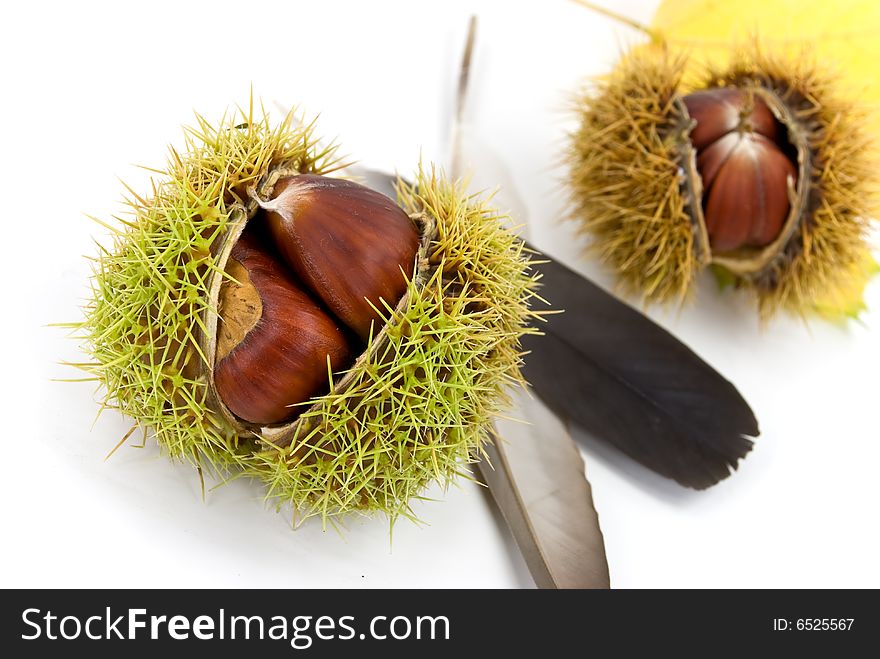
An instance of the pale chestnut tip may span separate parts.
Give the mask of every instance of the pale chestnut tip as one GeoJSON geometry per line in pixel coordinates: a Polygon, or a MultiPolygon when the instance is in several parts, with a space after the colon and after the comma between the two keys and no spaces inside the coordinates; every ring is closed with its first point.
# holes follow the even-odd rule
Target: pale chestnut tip
{"type": "Polygon", "coordinates": [[[703,183],[703,209],[710,244],[713,250],[721,252],[732,251],[742,247],[763,247],[773,242],[779,235],[791,208],[789,194],[797,179],[796,165],[786,152],[786,132],[764,101],[754,91],[731,87],[724,87],[692,93],[682,99],[695,124],[690,134],[690,141],[697,151],[697,168],[703,183]]]}
{"type": "Polygon", "coordinates": [[[412,276],[419,240],[418,231],[409,216],[388,197],[355,182],[314,175],[300,175],[279,179],[269,200],[258,200],[264,211],[268,232],[284,261],[333,314],[364,341],[380,328],[374,325],[380,317],[376,310],[382,311],[395,305],[405,292],[408,278],[412,276]]]}

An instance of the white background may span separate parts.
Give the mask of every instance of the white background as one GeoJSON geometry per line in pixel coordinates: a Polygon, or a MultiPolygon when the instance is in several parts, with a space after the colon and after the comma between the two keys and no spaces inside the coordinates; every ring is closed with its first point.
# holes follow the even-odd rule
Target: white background
{"type": "MultiPolygon", "coordinates": [[[[196,474],[161,457],[156,447],[121,449],[106,463],[103,458],[131,425],[112,411],[95,420],[97,398],[92,385],[54,383],[50,379],[79,376],[57,362],[81,360],[76,343],[48,323],[80,319],[94,244],[106,234],[84,214],[107,218],[122,210],[120,177],[145,192],[149,177],[134,164],[162,165],[168,144],[181,144],[179,125],[191,121],[193,109],[215,118],[229,105],[246,102],[250,87],[269,104],[299,105],[310,115],[320,112],[322,133],[339,137],[345,151],[373,165],[410,173],[420,158],[445,162],[456,70],[469,12],[481,15],[468,118],[478,185],[505,185],[504,203],[528,216],[534,241],[609,287],[608,274],[579,256],[583,245],[560,220],[565,206],[558,160],[571,119],[565,108],[570,93],[586,76],[608,70],[620,49],[638,36],[569,2],[175,2],[141,3],[10,3],[0,27],[3,218],[3,470],[0,479],[0,586],[241,586],[433,586],[528,587],[532,581],[484,491],[470,484],[432,495],[443,501],[417,505],[424,526],[399,523],[391,546],[385,520],[351,519],[343,536],[312,523],[293,532],[287,517],[267,508],[257,485],[237,481],[201,499],[196,474]]],[[[734,293],[719,296],[703,281],[696,304],[685,309],[648,311],[733,381],[753,405],[763,433],[736,475],[707,492],[689,492],[600,447],[588,447],[585,457],[606,541],[614,587],[880,586],[878,370],[880,363],[880,286],[869,290],[870,313],[848,329],[782,318],[761,330],[750,305],[734,293]]],[[[632,1],[615,5],[632,17],[648,21],[656,3],[632,1]]]]}

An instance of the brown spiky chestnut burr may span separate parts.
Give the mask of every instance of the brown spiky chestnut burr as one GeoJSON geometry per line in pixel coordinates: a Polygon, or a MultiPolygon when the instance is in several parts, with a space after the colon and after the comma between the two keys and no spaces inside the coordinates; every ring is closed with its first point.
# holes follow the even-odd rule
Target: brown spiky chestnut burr
{"type": "Polygon", "coordinates": [[[698,274],[708,267],[721,283],[752,292],[764,319],[781,309],[802,315],[817,313],[836,320],[856,316],[864,307],[862,297],[866,283],[879,268],[871,254],[870,232],[879,197],[872,135],[867,133],[864,108],[839,94],[836,77],[809,61],[768,53],[753,47],[736,52],[725,67],[685,79],[689,58],[650,48],[629,51],[612,73],[578,99],[579,128],[573,133],[568,156],[573,215],[592,240],[592,247],[617,273],[623,286],[646,300],[684,302],[694,291],[698,274]]]}

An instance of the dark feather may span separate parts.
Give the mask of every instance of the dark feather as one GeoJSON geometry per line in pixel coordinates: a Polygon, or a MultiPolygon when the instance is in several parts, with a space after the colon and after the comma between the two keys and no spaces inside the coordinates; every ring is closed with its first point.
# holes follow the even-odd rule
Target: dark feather
{"type": "Polygon", "coordinates": [[[758,423],[751,409],[735,387],[674,336],[643,315],[578,274],[548,257],[548,262],[535,267],[542,275],[542,295],[554,309],[564,309],[564,313],[547,315],[545,323],[537,323],[546,336],[524,336],[523,346],[528,353],[523,372],[535,391],[555,413],[608,442],[651,469],[688,487],[704,489],[727,477],[754,445],[749,438],[759,435],[758,423]]]}

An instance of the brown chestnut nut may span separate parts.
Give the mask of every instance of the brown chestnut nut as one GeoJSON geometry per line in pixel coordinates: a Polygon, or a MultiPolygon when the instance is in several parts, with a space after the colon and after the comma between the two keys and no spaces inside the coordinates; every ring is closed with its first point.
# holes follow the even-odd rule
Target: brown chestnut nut
{"type": "Polygon", "coordinates": [[[743,245],[760,247],[769,244],[779,235],[790,209],[788,182],[796,180],[797,174],[793,163],[767,138],[758,133],[738,134],[731,133],[716,141],[701,154],[697,161],[707,189],[704,199],[705,218],[711,246],[720,251],[732,250],[743,245]],[[716,146],[727,152],[714,153],[716,146]]]}
{"type": "Polygon", "coordinates": [[[784,130],[774,116],[767,105],[761,98],[742,89],[734,87],[725,87],[691,93],[683,98],[690,117],[697,122],[690,134],[690,141],[696,149],[700,150],[732,131],[741,130],[745,128],[763,135],[772,141],[776,141],[784,130]]]}
{"type": "Polygon", "coordinates": [[[372,323],[380,317],[373,308],[384,312],[383,300],[392,308],[405,293],[408,278],[412,276],[419,240],[417,229],[409,216],[388,197],[357,183],[315,175],[298,175],[280,179],[274,187],[271,200],[259,202],[266,211],[266,222],[273,241],[286,263],[333,314],[365,341],[370,337],[372,323]]]}
{"type": "Polygon", "coordinates": [[[790,211],[789,191],[797,181],[796,163],[786,154],[785,130],[759,95],[742,89],[726,87],[692,93],[682,98],[689,114],[696,123],[690,134],[690,139],[697,152],[697,168],[703,183],[703,208],[710,245],[714,251],[730,251],[743,247],[763,247],[773,242],[779,235],[790,211]]]}
{"type": "Polygon", "coordinates": [[[238,417],[248,422],[266,425],[280,423],[296,416],[300,410],[296,405],[329,390],[328,362],[333,372],[348,366],[351,356],[350,347],[337,322],[326,313],[302,290],[284,265],[271,256],[250,233],[246,231],[234,246],[225,270],[232,279],[224,282],[220,294],[215,380],[216,388],[225,405],[238,417]]]}

